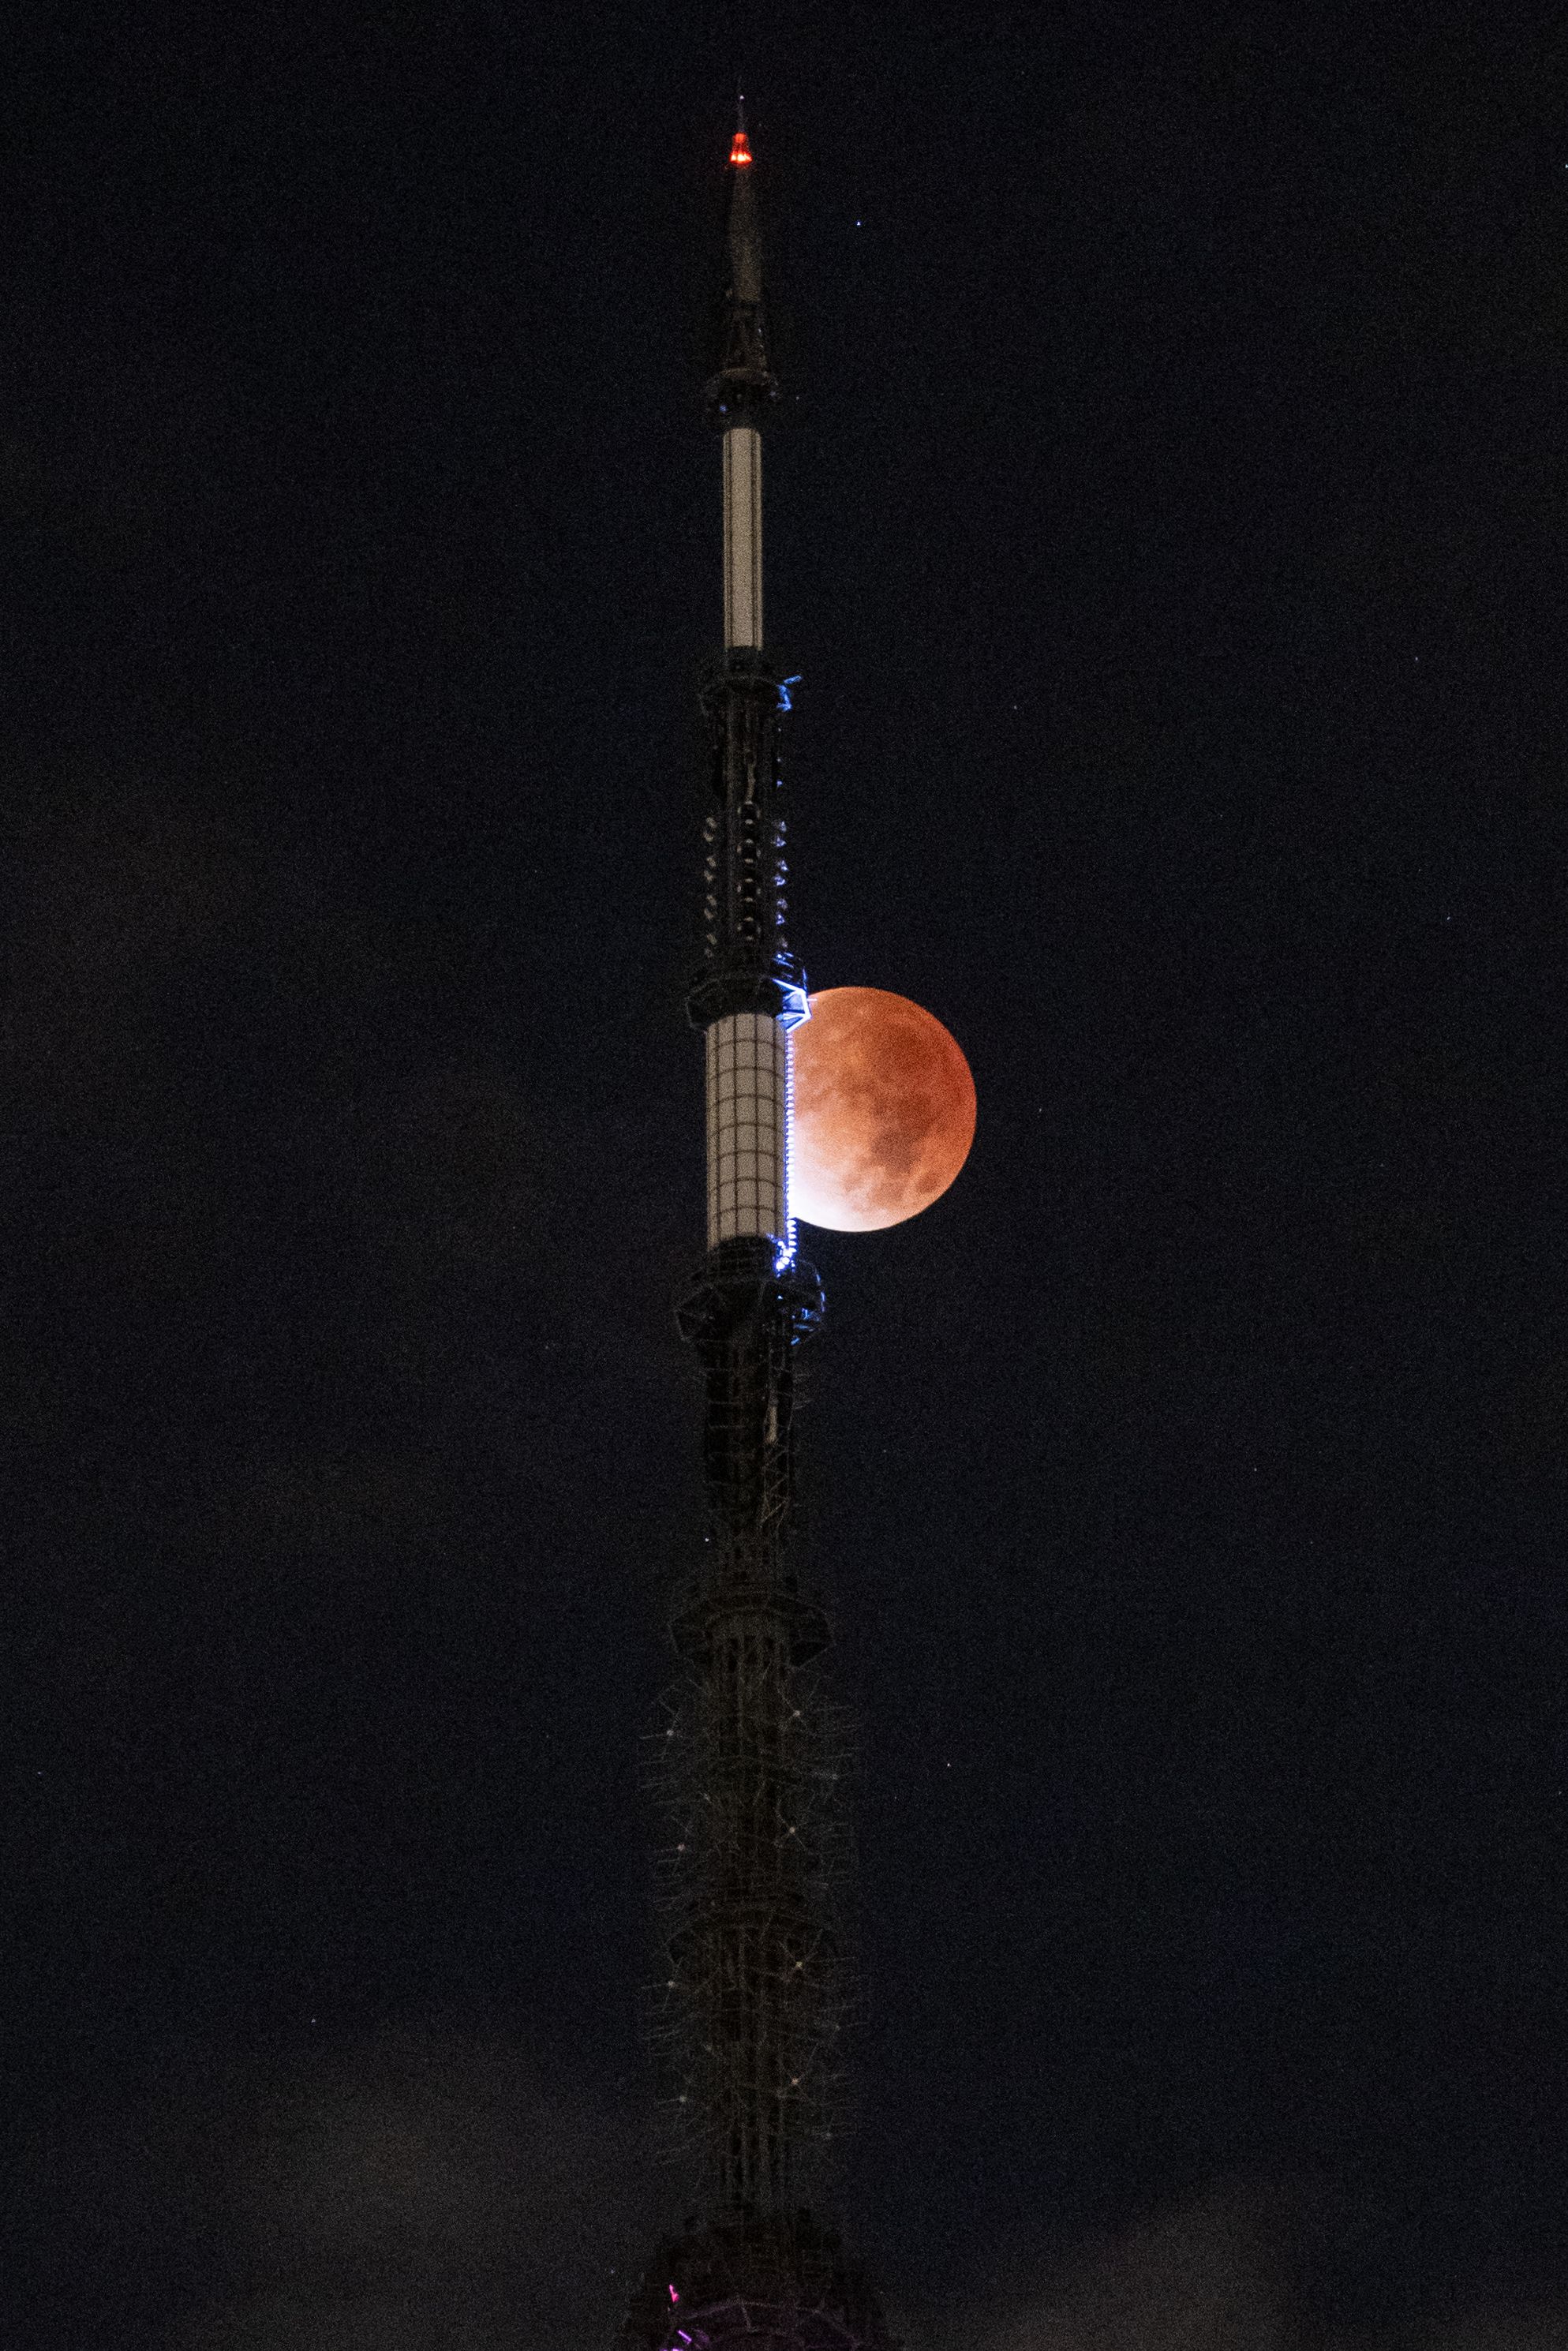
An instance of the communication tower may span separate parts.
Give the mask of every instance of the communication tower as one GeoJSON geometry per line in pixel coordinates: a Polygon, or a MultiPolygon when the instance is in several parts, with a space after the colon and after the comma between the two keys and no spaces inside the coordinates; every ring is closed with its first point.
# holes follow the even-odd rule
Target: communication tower
{"type": "Polygon", "coordinates": [[[703,1379],[705,1520],[696,1567],[677,1592],[670,1623],[681,1676],[655,1746],[672,1834],[661,1860],[664,1934],[654,2012],[671,2103],[701,2163],[700,2213],[660,2248],[624,2322],[627,2351],[719,2351],[744,2337],[796,2351],[893,2351],[876,2297],[821,2214],[821,2195],[833,2140],[846,1963],[834,1896],[841,1845],[838,1743],[822,1676],[831,1626],[803,1578],[795,1538],[794,1431],[797,1353],[823,1318],[821,1284],[799,1253],[789,1206],[790,1032],[809,1016],[804,976],[785,942],[786,861],[779,735],[789,686],[763,645],[762,431],[778,389],[766,353],[754,162],[742,111],[728,159],[728,270],[721,359],[706,397],[722,447],[724,650],[703,675],[711,782],[704,833],[704,956],[686,1004],[706,1049],[707,1252],[676,1313],[703,1379]]]}

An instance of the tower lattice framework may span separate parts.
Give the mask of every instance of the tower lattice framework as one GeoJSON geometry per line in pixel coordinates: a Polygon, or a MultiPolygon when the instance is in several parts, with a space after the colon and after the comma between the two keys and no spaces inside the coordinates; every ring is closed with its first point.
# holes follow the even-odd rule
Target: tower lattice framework
{"type": "Polygon", "coordinates": [[[788,1199],[791,1032],[809,1015],[804,978],[785,941],[786,873],[779,735],[788,686],[762,645],[762,423],[777,392],[765,346],[752,159],[743,120],[731,148],[727,285],[721,361],[706,397],[723,451],[725,649],[702,683],[710,751],[710,794],[705,831],[704,960],[687,1000],[690,1020],[705,1036],[708,1248],[677,1314],[704,1383],[704,1530],[697,1564],[677,1591],[670,1625],[681,1675],[655,1746],[672,1834],[661,1860],[664,1940],[654,2011],[673,2110],[699,2157],[701,2212],[658,2251],[625,2322],[635,2351],[716,2351],[743,2335],[814,2351],[891,2351],[879,2304],[815,2202],[835,2128],[845,1959],[838,1914],[842,1830],[838,1801],[841,1735],[822,1673],[831,1635],[824,1611],[801,1581],[794,1489],[798,1351],[821,1325],[824,1301],[816,1273],[799,1257],[788,1199]]]}

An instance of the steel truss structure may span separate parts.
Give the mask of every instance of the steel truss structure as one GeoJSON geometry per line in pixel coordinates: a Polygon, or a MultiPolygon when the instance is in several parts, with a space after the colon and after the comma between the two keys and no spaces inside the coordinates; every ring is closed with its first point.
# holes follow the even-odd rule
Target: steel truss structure
{"type": "Polygon", "coordinates": [[[847,1864],[840,1793],[846,1739],[824,1679],[831,1631],[801,1575],[794,1480],[799,1350],[820,1328],[824,1303],[816,1273],[799,1258],[788,1205],[790,1035],[808,1012],[805,981],[786,944],[784,832],[779,736],[788,686],[761,646],[761,422],[775,390],[764,342],[751,156],[743,121],[731,151],[730,277],[721,367],[708,389],[708,414],[724,437],[726,651],[703,679],[712,786],[705,831],[703,960],[687,1007],[706,1044],[708,1250],[676,1313],[703,1379],[705,1519],[698,1562],[675,1593],[670,1628],[681,1674],[656,1739],[654,1773],[671,1829],[659,1865],[664,1960],[651,2004],[672,2114],[700,2162],[702,2214],[660,2249],[625,2321],[628,2351],[716,2351],[743,2338],[796,2351],[893,2351],[874,2294],[810,2203],[821,2196],[842,2102],[839,2046],[848,1981],[840,1897],[847,1864]]]}

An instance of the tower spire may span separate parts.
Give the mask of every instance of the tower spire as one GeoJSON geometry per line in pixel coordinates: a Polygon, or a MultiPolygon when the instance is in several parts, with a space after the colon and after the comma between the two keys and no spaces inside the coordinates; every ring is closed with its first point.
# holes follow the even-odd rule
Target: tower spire
{"type": "Polygon", "coordinates": [[[777,394],[777,385],[767,360],[762,309],[762,274],[756,188],[756,166],[745,118],[744,99],[737,97],[737,127],[732,140],[728,161],[729,192],[725,324],[719,367],[708,388],[710,412],[721,430],[733,423],[756,424],[777,394]]]}
{"type": "Polygon", "coordinates": [[[709,753],[702,962],[687,998],[689,1018],[705,1038],[707,1154],[707,1249],[676,1313],[701,1374],[705,1402],[703,1538],[671,1612],[680,1677],[658,1747],[672,1822],[658,2014],[664,2030],[674,2110],[688,2126],[701,2164],[703,2216],[659,2251],[625,2324],[632,2351],[722,2351],[746,2335],[747,2351],[892,2351],[875,2297],[806,2199],[821,2185],[831,2144],[843,1962],[834,1921],[835,1762],[821,1678],[831,1630],[799,1562],[794,1494],[796,1353],[822,1319],[821,1285],[798,1255],[789,1198],[790,1033],[808,1015],[805,979],[785,940],[783,788],[779,729],[789,699],[762,637],[761,428],[777,389],[766,356],[753,158],[742,103],[730,149],[727,291],[719,368],[707,387],[707,413],[723,436],[724,646],[703,677],[709,753]]]}

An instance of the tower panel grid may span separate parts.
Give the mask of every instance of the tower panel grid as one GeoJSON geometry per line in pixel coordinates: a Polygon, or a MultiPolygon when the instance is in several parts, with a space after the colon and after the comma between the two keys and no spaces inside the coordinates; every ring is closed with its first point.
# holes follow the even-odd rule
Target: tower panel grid
{"type": "Polygon", "coordinates": [[[760,1014],[740,1013],[715,1021],[706,1031],[707,1144],[707,1238],[709,1249],[736,1238],[766,1238],[784,1244],[788,1238],[787,1173],[789,1089],[789,1035],[778,1019],[760,1014]]]}

